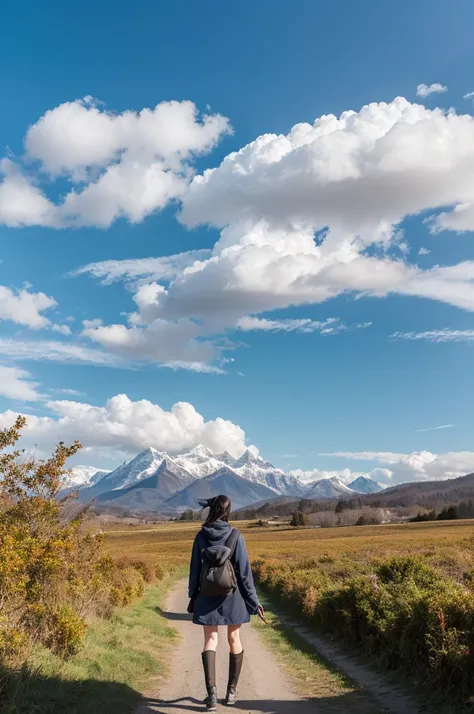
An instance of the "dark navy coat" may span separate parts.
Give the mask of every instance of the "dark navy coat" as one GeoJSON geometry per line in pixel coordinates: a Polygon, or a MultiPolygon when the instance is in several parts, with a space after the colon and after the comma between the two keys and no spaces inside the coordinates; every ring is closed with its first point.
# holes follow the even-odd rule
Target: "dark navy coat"
{"type": "MultiPolygon", "coordinates": [[[[234,556],[232,560],[238,583],[238,589],[234,592],[224,596],[203,596],[197,595],[194,605],[193,622],[200,625],[238,625],[249,622],[251,614],[256,614],[259,604],[245,543],[243,536],[239,534],[234,556]]],[[[231,527],[226,521],[218,520],[208,526],[203,526],[196,536],[193,546],[190,569],[189,586],[189,597],[194,598],[198,592],[201,568],[201,551],[205,548],[215,545],[224,545],[231,532],[231,527]]]]}

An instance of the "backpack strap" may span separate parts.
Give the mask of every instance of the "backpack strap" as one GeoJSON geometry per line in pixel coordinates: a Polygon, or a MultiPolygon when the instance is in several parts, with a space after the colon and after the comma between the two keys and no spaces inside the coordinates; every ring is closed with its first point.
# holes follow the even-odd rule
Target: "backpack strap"
{"type": "Polygon", "coordinates": [[[234,556],[238,540],[239,540],[240,533],[237,529],[233,528],[226,542],[226,546],[230,549],[231,552],[228,560],[232,560],[234,556]]]}

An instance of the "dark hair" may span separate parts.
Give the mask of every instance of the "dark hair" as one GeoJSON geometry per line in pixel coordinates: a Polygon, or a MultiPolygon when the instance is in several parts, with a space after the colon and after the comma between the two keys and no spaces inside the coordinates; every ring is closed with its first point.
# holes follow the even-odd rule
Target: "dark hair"
{"type": "Polygon", "coordinates": [[[228,521],[231,510],[231,500],[225,495],[220,495],[209,500],[207,504],[209,507],[209,512],[206,520],[204,526],[210,525],[211,524],[218,520],[228,521]]]}

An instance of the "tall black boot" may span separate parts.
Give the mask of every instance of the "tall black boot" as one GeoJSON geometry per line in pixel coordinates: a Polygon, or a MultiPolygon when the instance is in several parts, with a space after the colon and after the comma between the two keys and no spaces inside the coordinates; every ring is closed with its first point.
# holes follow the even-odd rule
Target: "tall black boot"
{"type": "Polygon", "coordinates": [[[242,667],[244,653],[243,651],[239,654],[234,654],[230,653],[229,660],[229,676],[226,699],[225,703],[227,706],[231,706],[235,705],[237,698],[236,688],[238,683],[242,667]]]}
{"type": "Polygon", "coordinates": [[[217,707],[216,671],[216,652],[211,650],[202,652],[202,659],[205,677],[205,682],[208,697],[205,700],[207,711],[216,711],[217,707]]]}

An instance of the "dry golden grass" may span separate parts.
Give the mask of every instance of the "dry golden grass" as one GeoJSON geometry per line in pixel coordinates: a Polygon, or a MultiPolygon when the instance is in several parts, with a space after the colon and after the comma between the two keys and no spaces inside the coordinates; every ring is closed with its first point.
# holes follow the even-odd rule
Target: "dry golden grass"
{"type": "MultiPolygon", "coordinates": [[[[433,694],[444,704],[449,701],[457,714],[474,693],[471,673],[474,662],[474,520],[323,529],[295,529],[288,526],[259,526],[239,521],[236,526],[243,532],[259,584],[270,594],[282,599],[307,619],[311,626],[336,634],[375,659],[380,665],[410,673],[429,699],[433,694]]],[[[160,564],[167,569],[171,566],[186,566],[189,560],[192,542],[200,524],[171,523],[147,528],[125,527],[108,528],[104,545],[112,557],[136,558],[152,565],[160,564]]]]}
{"type": "MultiPolygon", "coordinates": [[[[466,520],[374,526],[320,529],[296,529],[284,526],[252,527],[248,522],[239,522],[235,524],[244,534],[252,560],[280,559],[289,564],[308,558],[323,562],[334,560],[341,569],[347,564],[349,571],[355,562],[362,563],[396,555],[419,555],[457,580],[474,566],[474,520],[466,520]]],[[[159,563],[164,566],[185,564],[189,559],[192,541],[200,524],[170,523],[152,527],[118,526],[109,528],[105,535],[105,548],[113,557],[132,556],[154,564],[159,563]]]]}

